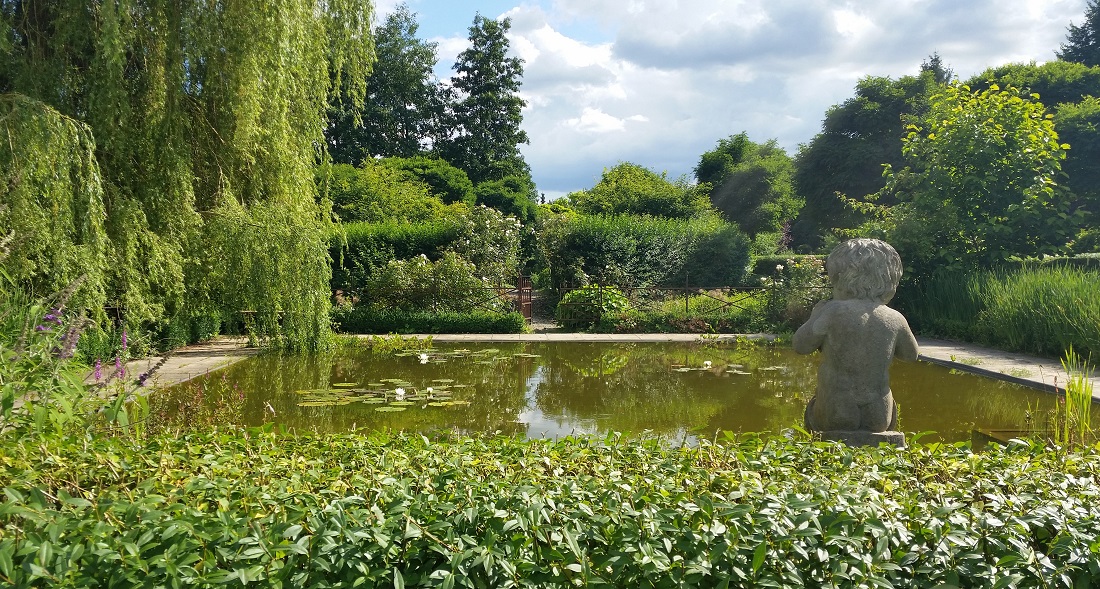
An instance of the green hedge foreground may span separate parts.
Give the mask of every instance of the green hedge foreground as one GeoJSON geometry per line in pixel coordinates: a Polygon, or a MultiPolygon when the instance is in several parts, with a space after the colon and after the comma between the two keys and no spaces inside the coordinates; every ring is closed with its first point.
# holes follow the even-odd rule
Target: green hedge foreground
{"type": "Polygon", "coordinates": [[[619,587],[833,586],[888,587],[1071,587],[1100,583],[1100,456],[1096,448],[1080,453],[1053,452],[1025,443],[974,454],[965,446],[917,445],[907,450],[859,449],[778,439],[745,438],[677,450],[627,439],[534,441],[487,437],[432,440],[416,435],[297,437],[253,431],[130,440],[8,442],[0,459],[0,585],[19,587],[514,587],[614,586],[619,587]]]}

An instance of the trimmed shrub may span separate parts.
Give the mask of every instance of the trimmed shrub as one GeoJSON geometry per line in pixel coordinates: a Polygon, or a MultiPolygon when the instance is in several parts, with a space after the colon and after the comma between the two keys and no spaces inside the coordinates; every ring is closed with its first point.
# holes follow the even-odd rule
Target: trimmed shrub
{"type": "Polygon", "coordinates": [[[368,223],[346,224],[342,226],[343,233],[333,237],[330,248],[333,264],[331,285],[334,291],[341,291],[355,297],[376,268],[383,267],[391,260],[412,258],[423,255],[431,259],[439,259],[445,250],[458,238],[460,232],[458,223],[448,221],[437,221],[432,223],[414,224],[394,222],[376,224],[368,223]]]}
{"type": "Polygon", "coordinates": [[[539,231],[540,248],[549,270],[554,287],[581,286],[593,282],[626,287],[673,286],[693,285],[710,287],[736,285],[742,282],[749,259],[747,238],[735,227],[715,217],[688,220],[633,216],[601,216],[564,215],[546,219],[539,231]]]}
{"type": "Polygon", "coordinates": [[[356,308],[339,308],[334,311],[333,317],[337,332],[351,334],[428,333],[524,333],[528,330],[525,318],[519,312],[498,313],[483,311],[449,311],[436,313],[424,311],[404,311],[396,309],[375,309],[358,307],[356,308]]]}

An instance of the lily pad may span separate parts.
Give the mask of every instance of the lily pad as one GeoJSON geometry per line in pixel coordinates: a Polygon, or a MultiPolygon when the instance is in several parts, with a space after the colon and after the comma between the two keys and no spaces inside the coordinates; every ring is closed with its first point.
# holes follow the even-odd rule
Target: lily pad
{"type": "Polygon", "coordinates": [[[389,404],[392,406],[399,407],[412,406],[416,404],[412,401],[405,400],[403,401],[395,401],[389,404]]]}
{"type": "Polygon", "coordinates": [[[447,384],[455,382],[453,379],[433,379],[432,382],[434,383],[438,383],[447,384]]]}
{"type": "Polygon", "coordinates": [[[343,382],[341,383],[334,383],[331,387],[338,388],[347,388],[354,387],[358,386],[358,383],[343,382]]]}
{"type": "Polygon", "coordinates": [[[337,404],[332,401],[303,401],[296,404],[300,407],[316,407],[333,406],[337,404]]]}
{"type": "Polygon", "coordinates": [[[383,406],[375,408],[375,411],[382,412],[396,412],[405,411],[407,407],[400,406],[396,407],[391,405],[389,406],[383,406]]]}

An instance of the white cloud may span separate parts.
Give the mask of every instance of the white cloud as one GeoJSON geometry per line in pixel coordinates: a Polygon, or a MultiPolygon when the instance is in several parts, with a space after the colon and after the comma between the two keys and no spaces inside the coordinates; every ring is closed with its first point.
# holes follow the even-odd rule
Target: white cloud
{"type": "MultiPolygon", "coordinates": [[[[1082,22],[1086,0],[800,0],[540,0],[519,0],[505,15],[512,19],[511,42],[514,52],[525,60],[523,95],[528,102],[523,125],[532,142],[522,148],[541,191],[553,195],[592,186],[603,169],[627,160],[676,176],[690,172],[701,154],[722,138],[745,130],[756,142],[775,138],[791,152],[818,133],[827,108],[851,97],[857,80],[868,75],[898,77],[917,73],[920,63],[935,51],[962,79],[1004,63],[1051,60],[1070,22],[1082,22]]],[[[454,37],[439,39],[440,73],[447,76],[455,57],[465,46],[468,21],[456,24],[454,37]]],[[[431,0],[423,0],[412,7],[424,15],[431,0]]]]}

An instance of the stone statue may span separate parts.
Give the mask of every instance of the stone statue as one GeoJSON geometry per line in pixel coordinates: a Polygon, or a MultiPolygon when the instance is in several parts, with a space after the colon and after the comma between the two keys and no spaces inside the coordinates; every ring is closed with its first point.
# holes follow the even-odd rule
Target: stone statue
{"type": "Polygon", "coordinates": [[[897,425],[897,408],[889,386],[889,367],[894,356],[910,362],[918,358],[917,342],[902,314],[885,305],[893,297],[902,274],[902,263],[898,254],[888,243],[874,239],[853,239],[840,244],[829,254],[825,265],[833,290],[833,299],[819,303],[792,338],[796,353],[808,354],[820,349],[822,353],[815,397],[807,404],[805,423],[808,430],[823,433],[823,438],[840,440],[855,445],[885,441],[900,445],[905,444],[902,435],[893,431],[897,425]],[[858,432],[891,433],[885,438],[866,435],[858,432]]]}

